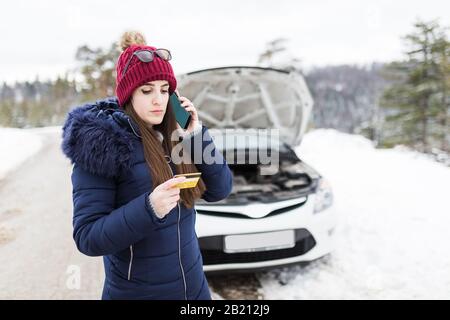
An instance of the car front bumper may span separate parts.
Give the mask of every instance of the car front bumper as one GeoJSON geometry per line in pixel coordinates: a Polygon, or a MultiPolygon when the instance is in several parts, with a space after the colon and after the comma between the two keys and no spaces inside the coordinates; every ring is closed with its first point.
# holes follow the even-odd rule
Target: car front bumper
{"type": "MultiPolygon", "coordinates": [[[[336,215],[332,206],[314,215],[314,195],[310,195],[303,205],[292,210],[279,214],[257,219],[213,216],[206,214],[198,214],[196,227],[203,258],[204,271],[208,273],[217,273],[227,271],[246,271],[271,268],[297,263],[313,261],[331,252],[334,246],[334,231],[337,221],[336,215]],[[276,249],[261,251],[226,253],[224,249],[224,237],[228,235],[247,234],[270,232],[278,230],[295,230],[295,246],[291,248],[276,249]]],[[[204,206],[201,211],[208,207],[204,206]]]]}

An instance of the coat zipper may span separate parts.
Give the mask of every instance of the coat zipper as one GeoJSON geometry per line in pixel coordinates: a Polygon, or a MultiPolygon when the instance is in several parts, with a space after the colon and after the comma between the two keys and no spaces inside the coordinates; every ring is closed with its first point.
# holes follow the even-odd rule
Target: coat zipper
{"type": "Polygon", "coordinates": [[[181,245],[180,226],[180,220],[181,214],[180,205],[178,201],[178,222],[177,226],[178,232],[178,245],[179,251],[178,249],[179,258],[179,262],[181,270],[184,286],[184,292],[185,300],[187,300],[187,288],[185,276],[184,269],[182,265],[181,256],[181,245]]]}
{"type": "MultiPolygon", "coordinates": [[[[186,280],[181,258],[181,238],[180,229],[181,211],[179,201],[177,201],[178,211],[177,227],[178,245],[178,252],[179,264],[182,276],[184,288],[184,297],[186,301],[187,299],[187,287],[186,280]]],[[[166,162],[169,167],[169,168],[172,173],[172,169],[169,164],[169,163],[166,162]]]]}
{"type": "Polygon", "coordinates": [[[134,246],[130,245],[130,260],[128,272],[128,279],[130,282],[131,278],[131,273],[133,258],[133,247],[134,246]]]}

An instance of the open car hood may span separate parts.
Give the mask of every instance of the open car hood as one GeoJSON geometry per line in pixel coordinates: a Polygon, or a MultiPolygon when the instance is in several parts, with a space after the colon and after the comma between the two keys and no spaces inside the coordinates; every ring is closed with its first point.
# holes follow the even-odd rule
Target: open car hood
{"type": "Polygon", "coordinates": [[[291,146],[299,145],[306,129],[313,105],[313,100],[303,77],[300,73],[268,68],[241,66],[235,66],[200,70],[176,76],[180,95],[188,97],[197,108],[200,120],[209,128],[223,129],[228,128],[240,129],[244,128],[279,129],[280,140],[291,146]]]}

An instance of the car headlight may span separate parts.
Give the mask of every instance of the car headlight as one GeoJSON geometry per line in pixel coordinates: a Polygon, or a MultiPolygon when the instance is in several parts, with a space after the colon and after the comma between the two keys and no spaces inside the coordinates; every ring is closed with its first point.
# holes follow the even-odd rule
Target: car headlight
{"type": "Polygon", "coordinates": [[[315,199],[314,212],[314,213],[318,213],[326,209],[332,205],[333,201],[333,195],[332,191],[331,186],[328,181],[322,178],[319,181],[315,199]]]}

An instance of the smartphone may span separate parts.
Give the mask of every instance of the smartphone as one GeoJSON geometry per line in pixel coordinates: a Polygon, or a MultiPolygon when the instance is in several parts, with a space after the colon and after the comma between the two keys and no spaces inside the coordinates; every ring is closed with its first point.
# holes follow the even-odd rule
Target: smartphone
{"type": "Polygon", "coordinates": [[[175,175],[174,178],[183,176],[187,178],[186,179],[184,182],[179,183],[173,187],[176,187],[181,189],[188,188],[192,188],[196,186],[200,178],[201,174],[200,172],[195,172],[197,173],[179,174],[175,175]]]}
{"type": "Polygon", "coordinates": [[[175,116],[176,120],[181,127],[181,128],[185,129],[188,127],[191,120],[191,114],[187,111],[185,109],[181,104],[180,100],[178,98],[177,94],[174,92],[170,97],[170,102],[172,106],[175,116]]]}

